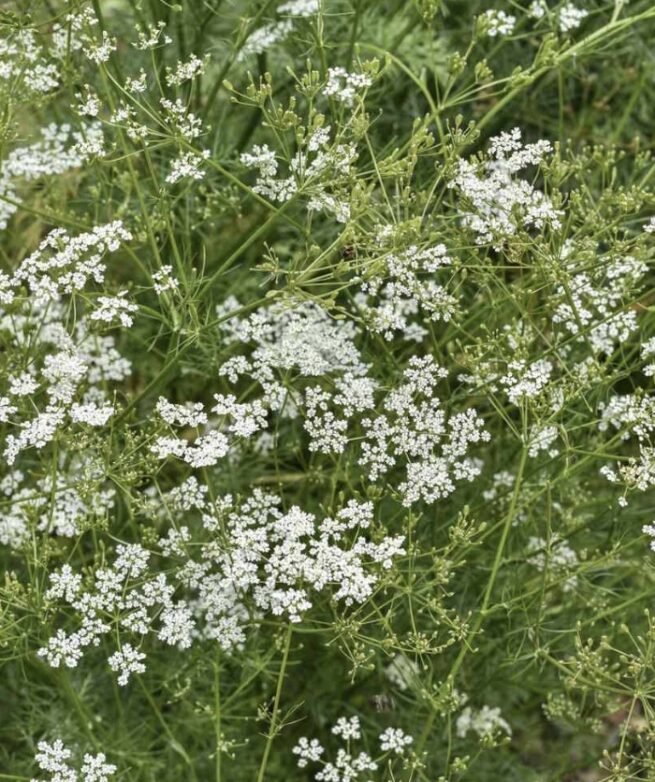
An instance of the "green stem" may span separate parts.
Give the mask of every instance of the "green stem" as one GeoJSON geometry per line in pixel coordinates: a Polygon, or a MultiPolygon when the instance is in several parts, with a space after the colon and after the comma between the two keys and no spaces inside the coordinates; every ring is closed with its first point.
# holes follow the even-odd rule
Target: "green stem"
{"type": "MultiPolygon", "coordinates": [[[[502,562],[505,548],[520,495],[523,477],[527,459],[527,447],[523,446],[522,452],[510,505],[504,520],[501,536],[497,546],[494,561],[484,594],[482,604],[472,628],[464,642],[448,676],[448,681],[453,684],[456,676],[475,639],[481,628],[488,611],[491,598],[495,584],[502,562]]],[[[428,738],[436,717],[436,711],[433,710],[427,720],[416,749],[419,755],[428,738]]]]}
{"type": "Polygon", "coordinates": [[[215,778],[216,782],[221,782],[221,758],[222,750],[221,727],[221,709],[220,686],[220,656],[217,654],[215,665],[214,689],[215,693],[215,778]]]}
{"type": "Polygon", "coordinates": [[[257,782],[263,782],[273,741],[278,731],[277,718],[282,690],[283,686],[290,648],[292,633],[292,628],[290,624],[287,629],[282,661],[278,678],[270,726],[267,736],[267,741],[257,777],[257,782]]]}

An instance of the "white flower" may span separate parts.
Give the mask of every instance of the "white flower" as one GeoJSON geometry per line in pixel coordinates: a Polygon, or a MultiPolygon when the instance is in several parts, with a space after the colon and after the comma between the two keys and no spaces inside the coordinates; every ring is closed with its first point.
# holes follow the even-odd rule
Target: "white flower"
{"type": "Polygon", "coordinates": [[[319,12],[320,8],[320,0],[288,0],[288,1],[279,6],[277,10],[279,14],[286,14],[297,17],[304,17],[312,15],[319,12]]]}
{"type": "Polygon", "coordinates": [[[293,29],[293,22],[289,19],[280,20],[282,21],[269,23],[254,31],[249,35],[245,43],[238,54],[238,60],[241,61],[250,55],[255,54],[261,54],[286,37],[293,29]]]}
{"type": "Polygon", "coordinates": [[[103,31],[101,43],[90,41],[88,45],[84,50],[87,57],[93,62],[98,65],[109,60],[111,53],[116,50],[117,46],[116,39],[112,38],[106,31],[103,31]]]}
{"type": "Polygon", "coordinates": [[[398,653],[391,662],[384,670],[385,675],[393,685],[402,691],[406,691],[417,679],[419,673],[419,669],[416,663],[401,653],[398,653]]]}
{"type": "Polygon", "coordinates": [[[327,77],[327,81],[323,91],[325,95],[343,103],[348,106],[352,106],[358,94],[373,84],[373,79],[365,73],[349,73],[342,67],[332,67],[328,69],[327,77]]]}
{"type": "Polygon", "coordinates": [[[558,19],[559,28],[561,32],[566,33],[579,27],[582,22],[589,12],[586,10],[578,8],[574,3],[568,3],[559,10],[558,19]]]}
{"type": "Polygon", "coordinates": [[[109,665],[112,670],[119,673],[117,682],[121,686],[125,686],[133,673],[144,673],[146,669],[144,664],[141,661],[145,659],[146,655],[133,648],[129,643],[124,643],[120,651],[115,652],[108,660],[109,665]]]}
{"type": "Polygon", "coordinates": [[[179,283],[173,276],[173,268],[169,265],[165,265],[159,270],[152,274],[153,287],[156,293],[160,295],[166,291],[175,290],[179,289],[179,283]]]}
{"type": "Polygon", "coordinates": [[[345,740],[357,739],[361,738],[361,731],[359,718],[356,716],[348,718],[344,717],[339,718],[332,728],[332,734],[341,736],[345,740]]]}
{"type": "Polygon", "coordinates": [[[116,773],[117,767],[106,762],[106,757],[104,753],[93,755],[85,753],[80,771],[81,778],[69,762],[72,757],[72,753],[59,739],[51,743],[44,741],[39,741],[37,746],[38,752],[35,756],[35,760],[40,769],[52,775],[51,782],[109,782],[109,778],[116,773]]]}
{"type": "Polygon", "coordinates": [[[493,708],[486,705],[476,712],[473,708],[467,706],[461,713],[457,719],[456,724],[456,729],[457,735],[461,738],[466,737],[467,733],[472,730],[482,738],[494,735],[500,732],[511,736],[512,732],[511,727],[501,715],[500,709],[496,707],[493,708]]]}
{"type": "Polygon", "coordinates": [[[458,160],[456,176],[448,185],[460,191],[464,202],[460,210],[464,224],[470,227],[477,235],[477,244],[492,242],[500,249],[503,239],[515,235],[519,229],[525,230],[534,229],[541,230],[548,225],[554,229],[559,229],[561,212],[555,209],[550,199],[532,185],[527,179],[515,178],[516,174],[528,166],[537,165],[552,151],[551,143],[543,140],[532,144],[522,145],[520,129],[515,128],[510,132],[501,134],[489,142],[490,159],[483,168],[477,161],[458,160]]]}
{"type": "Polygon", "coordinates": [[[320,743],[315,738],[310,741],[305,737],[301,737],[292,750],[293,754],[298,755],[298,759],[297,764],[299,768],[305,768],[309,762],[318,762],[325,750],[320,743]]]}
{"type": "Polygon", "coordinates": [[[189,152],[184,153],[172,162],[171,169],[166,178],[166,183],[173,184],[184,178],[190,178],[196,180],[202,179],[205,175],[202,165],[205,160],[209,157],[209,150],[203,150],[200,154],[189,152]]]}
{"type": "Polygon", "coordinates": [[[76,782],[77,776],[67,761],[72,757],[72,752],[64,746],[62,741],[58,739],[51,744],[42,740],[37,743],[38,752],[35,756],[35,760],[41,770],[48,772],[54,776],[59,778],[60,782],[76,782]]]}
{"type": "Polygon", "coordinates": [[[490,37],[504,36],[512,33],[516,24],[516,17],[501,10],[489,9],[480,17],[483,21],[486,33],[490,37]]]}
{"type": "Polygon", "coordinates": [[[409,745],[413,744],[413,737],[406,734],[400,729],[389,727],[379,736],[380,746],[382,751],[392,751],[398,754],[402,754],[409,745]]]}
{"type": "MultiPolygon", "coordinates": [[[[39,385],[31,372],[27,371],[19,375],[10,377],[9,382],[9,394],[16,396],[25,396],[33,394],[37,390],[39,385]]],[[[3,404],[0,400],[0,406],[3,404]]]]}
{"type": "Polygon", "coordinates": [[[144,30],[138,30],[138,41],[132,45],[141,50],[148,50],[157,47],[162,40],[164,44],[172,43],[172,39],[164,31],[166,26],[165,22],[161,21],[156,25],[148,27],[144,30]]]}
{"type": "Polygon", "coordinates": [[[539,452],[546,450],[551,457],[557,455],[557,450],[552,448],[552,443],[558,438],[558,430],[556,426],[549,426],[535,427],[530,431],[528,443],[528,456],[532,458],[536,457],[539,452]]]}
{"type": "Polygon", "coordinates": [[[91,313],[90,318],[94,320],[108,322],[118,319],[124,327],[129,328],[133,323],[132,314],[138,311],[138,306],[126,300],[128,293],[127,291],[120,291],[116,296],[100,296],[97,300],[100,306],[91,313]]]}
{"type": "Polygon", "coordinates": [[[47,600],[63,599],[70,604],[74,601],[80,590],[82,579],[80,575],[73,573],[71,566],[65,563],[59,572],[54,572],[49,574],[50,585],[45,594],[47,600]]]}
{"type": "Polygon", "coordinates": [[[100,753],[93,755],[86,753],[84,757],[81,769],[82,778],[83,782],[108,782],[109,778],[115,774],[117,767],[112,764],[106,763],[106,757],[104,753],[100,753]]]}
{"type": "Polygon", "coordinates": [[[204,62],[193,54],[187,62],[178,62],[175,70],[167,69],[166,82],[169,86],[178,86],[184,82],[194,78],[196,76],[203,73],[204,69],[204,62]]]}
{"type": "Polygon", "coordinates": [[[206,424],[208,419],[202,403],[192,403],[188,402],[182,405],[170,403],[165,398],[160,396],[157,402],[156,411],[163,420],[170,425],[189,427],[195,428],[206,424]]]}
{"type": "Polygon", "coordinates": [[[70,412],[71,420],[76,423],[85,423],[91,426],[100,427],[105,425],[114,412],[114,408],[109,404],[105,404],[100,406],[94,402],[90,402],[85,404],[80,404],[74,403],[71,407],[70,412]]]}
{"type": "Polygon", "coordinates": [[[545,0],[534,0],[531,4],[528,9],[528,15],[535,19],[539,19],[543,18],[548,11],[548,7],[545,0]]]}
{"type": "Polygon", "coordinates": [[[97,95],[93,94],[87,85],[86,90],[87,90],[86,95],[77,94],[77,97],[80,102],[78,108],[78,113],[83,116],[97,117],[100,111],[102,105],[97,95]]]}
{"type": "Polygon", "coordinates": [[[11,404],[10,398],[4,396],[0,396],[0,423],[4,423],[9,421],[11,415],[17,412],[17,407],[11,404]]]}

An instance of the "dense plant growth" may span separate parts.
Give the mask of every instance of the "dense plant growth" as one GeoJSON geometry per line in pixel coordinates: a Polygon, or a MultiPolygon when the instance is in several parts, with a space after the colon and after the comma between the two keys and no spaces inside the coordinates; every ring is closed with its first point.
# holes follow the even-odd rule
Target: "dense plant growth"
{"type": "Polygon", "coordinates": [[[464,0],[15,0],[0,5],[0,781],[124,782],[356,782],[535,782],[655,779],[655,565],[655,393],[655,202],[652,136],[655,119],[655,8],[644,0],[485,3],[464,0]]]}

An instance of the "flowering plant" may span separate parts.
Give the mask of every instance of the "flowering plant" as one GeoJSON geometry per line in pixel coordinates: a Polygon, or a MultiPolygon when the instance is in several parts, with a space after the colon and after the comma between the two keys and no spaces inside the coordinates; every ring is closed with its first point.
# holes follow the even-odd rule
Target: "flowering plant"
{"type": "Polygon", "coordinates": [[[653,778],[655,624],[650,613],[655,576],[652,501],[655,484],[655,326],[651,269],[655,263],[655,200],[651,149],[654,9],[646,0],[481,3],[468,0],[209,0],[174,3],[136,0],[7,1],[0,12],[0,568],[0,779],[62,782],[171,781],[457,782],[461,780],[637,780],[653,778]]]}

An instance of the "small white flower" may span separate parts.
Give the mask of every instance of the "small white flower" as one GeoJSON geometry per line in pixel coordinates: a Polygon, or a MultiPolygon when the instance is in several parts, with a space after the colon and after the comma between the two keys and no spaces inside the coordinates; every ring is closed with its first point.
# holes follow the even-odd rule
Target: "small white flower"
{"type": "Polygon", "coordinates": [[[389,727],[379,736],[380,746],[382,751],[392,751],[398,754],[402,754],[409,745],[413,744],[413,737],[406,734],[400,729],[389,727]]]}
{"type": "Polygon", "coordinates": [[[204,69],[204,62],[193,54],[187,62],[178,62],[175,70],[167,69],[166,82],[169,86],[178,86],[184,82],[194,78],[196,76],[203,73],[204,69]]]}
{"type": "Polygon", "coordinates": [[[117,682],[121,686],[125,686],[133,673],[144,673],[146,669],[144,664],[141,661],[145,659],[146,655],[133,648],[129,643],[125,643],[120,651],[115,652],[108,660],[109,665],[112,670],[119,673],[117,682]]]}
{"type": "Polygon", "coordinates": [[[561,32],[566,33],[578,28],[589,13],[587,10],[581,9],[572,3],[568,3],[559,10],[558,21],[559,27],[561,32]]]}
{"type": "Polygon", "coordinates": [[[138,306],[127,300],[128,291],[122,291],[114,296],[100,296],[97,301],[100,306],[91,313],[90,318],[97,321],[111,322],[117,319],[124,327],[129,328],[133,323],[133,319],[132,314],[138,311],[138,306]]]}
{"type": "Polygon", "coordinates": [[[344,740],[359,739],[361,738],[361,731],[359,718],[356,716],[348,718],[344,717],[339,718],[332,728],[332,734],[341,736],[344,740]]]}
{"type": "Polygon", "coordinates": [[[495,37],[509,35],[512,33],[516,24],[516,17],[501,10],[490,9],[481,15],[486,33],[490,37],[495,37]]]}
{"type": "Polygon", "coordinates": [[[200,154],[189,152],[184,153],[172,162],[171,169],[166,178],[166,182],[170,184],[174,184],[184,178],[190,178],[196,180],[201,179],[206,175],[202,167],[203,163],[209,156],[209,150],[203,150],[200,154]]]}
{"type": "Polygon", "coordinates": [[[365,73],[350,73],[342,67],[333,67],[328,69],[327,78],[327,82],[323,91],[325,95],[349,106],[353,105],[358,94],[373,84],[373,79],[365,73]]]}

